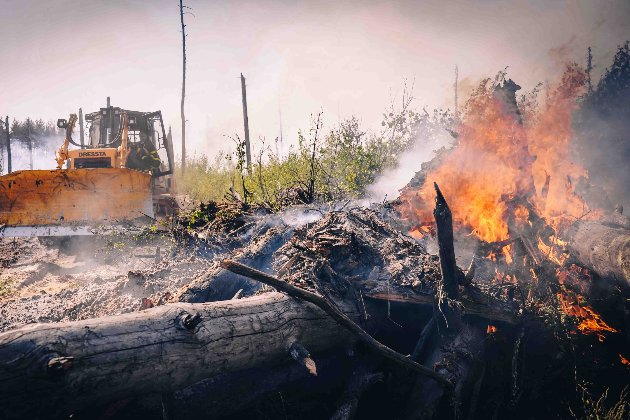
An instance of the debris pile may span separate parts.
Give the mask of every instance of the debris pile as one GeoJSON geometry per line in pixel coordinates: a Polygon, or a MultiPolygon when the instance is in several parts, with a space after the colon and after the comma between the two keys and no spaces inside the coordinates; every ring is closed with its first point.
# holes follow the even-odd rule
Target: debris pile
{"type": "Polygon", "coordinates": [[[279,249],[274,256],[273,265],[278,276],[289,283],[318,293],[339,304],[351,296],[363,312],[363,297],[371,297],[398,300],[415,296],[419,299],[435,294],[437,281],[440,277],[439,260],[437,256],[428,254],[424,246],[398,231],[385,222],[376,210],[358,208],[347,211],[327,213],[321,220],[297,229],[291,240],[279,249]]]}

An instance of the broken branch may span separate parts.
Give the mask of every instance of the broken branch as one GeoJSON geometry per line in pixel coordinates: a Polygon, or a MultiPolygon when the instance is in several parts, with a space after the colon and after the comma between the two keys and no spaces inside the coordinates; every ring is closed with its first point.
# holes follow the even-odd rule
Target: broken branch
{"type": "Polygon", "coordinates": [[[292,297],[297,298],[316,305],[329,315],[341,325],[353,333],[370,348],[388,359],[433,379],[439,383],[449,388],[452,387],[451,383],[441,375],[426,367],[417,363],[397,352],[379,342],[367,333],[358,325],[342,312],[325,299],[311,292],[293,286],[288,283],[262,272],[230,260],[222,260],[221,267],[234,273],[251,278],[273,287],[280,291],[285,293],[292,297]]]}

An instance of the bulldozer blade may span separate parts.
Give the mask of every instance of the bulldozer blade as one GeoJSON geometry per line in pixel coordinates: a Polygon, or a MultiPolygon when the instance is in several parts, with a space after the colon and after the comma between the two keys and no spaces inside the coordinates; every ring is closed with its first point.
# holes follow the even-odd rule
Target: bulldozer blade
{"type": "Polygon", "coordinates": [[[95,168],[89,169],[36,170],[18,171],[0,177],[0,236],[39,236],[84,235],[93,234],[98,226],[108,226],[124,224],[140,219],[153,217],[153,210],[150,174],[124,168],[95,168]]]}

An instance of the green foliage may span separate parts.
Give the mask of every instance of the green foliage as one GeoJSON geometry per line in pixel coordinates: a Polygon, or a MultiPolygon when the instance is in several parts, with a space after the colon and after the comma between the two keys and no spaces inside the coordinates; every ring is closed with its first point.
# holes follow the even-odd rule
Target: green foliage
{"type": "Polygon", "coordinates": [[[274,210],[298,203],[323,202],[348,198],[360,198],[383,171],[396,166],[401,155],[406,152],[418,138],[429,137],[439,130],[450,129],[455,119],[450,111],[436,110],[431,114],[426,111],[417,112],[410,107],[413,98],[405,86],[402,98],[402,104],[399,109],[392,103],[388,111],[383,114],[382,133],[370,133],[360,127],[359,120],[353,116],[341,122],[337,127],[324,131],[321,114],[314,116],[310,130],[298,132],[297,145],[292,145],[286,155],[280,156],[272,152],[263,138],[254,144],[253,159],[251,171],[247,170],[245,159],[245,144],[237,135],[233,139],[236,144],[236,150],[224,158],[219,157],[210,162],[206,156],[188,158],[185,175],[177,171],[177,187],[180,193],[184,193],[199,201],[221,201],[227,196],[249,204],[260,204],[274,210]]]}
{"type": "Polygon", "coordinates": [[[389,144],[381,138],[377,137],[366,138],[368,134],[360,129],[358,121],[355,116],[342,122],[337,130],[331,131],[325,139],[321,152],[321,165],[323,169],[323,173],[326,178],[324,184],[328,189],[327,193],[331,196],[344,196],[359,197],[364,193],[367,186],[373,183],[382,170],[392,158],[389,144]]]}
{"type": "Polygon", "coordinates": [[[176,174],[176,182],[178,191],[188,195],[195,200],[202,201],[221,201],[232,184],[233,180],[237,175],[237,171],[232,162],[225,159],[221,154],[212,161],[205,156],[192,156],[187,159],[186,170],[184,174],[181,173],[181,169],[177,167],[176,174]]]}
{"type": "Polygon", "coordinates": [[[251,174],[247,173],[244,158],[238,151],[242,149],[237,142],[236,152],[224,160],[217,158],[211,164],[205,156],[189,158],[184,176],[178,171],[177,186],[180,191],[199,201],[221,201],[232,187],[242,200],[253,203],[262,203],[275,210],[293,203],[319,201],[360,197],[385,167],[391,167],[396,161],[395,152],[388,141],[379,136],[369,136],[360,127],[357,119],[353,116],[320,138],[322,127],[312,129],[309,133],[298,132],[298,147],[291,147],[288,153],[281,158],[264,146],[264,140],[253,163],[251,174]]]}
{"type": "MultiPolygon", "coordinates": [[[[630,47],[628,41],[618,48],[611,64],[607,67],[597,85],[584,99],[580,108],[576,113],[574,121],[575,139],[572,146],[581,164],[589,171],[589,180],[591,184],[605,186],[610,199],[626,206],[630,206],[630,173],[627,169],[628,156],[630,156],[630,92],[630,47]]],[[[596,203],[602,207],[613,206],[607,203],[596,203]]]]}

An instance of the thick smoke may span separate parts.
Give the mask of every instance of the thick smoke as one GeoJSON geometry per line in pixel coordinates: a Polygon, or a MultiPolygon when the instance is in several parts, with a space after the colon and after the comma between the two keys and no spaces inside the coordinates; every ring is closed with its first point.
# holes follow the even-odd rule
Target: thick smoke
{"type": "MultiPolygon", "coordinates": [[[[12,170],[45,169],[52,169],[56,168],[55,151],[62,145],[63,139],[52,135],[51,137],[41,138],[33,142],[32,150],[29,146],[28,143],[11,137],[11,142],[12,170]]],[[[6,175],[8,168],[8,163],[6,146],[3,142],[0,157],[2,173],[6,175]]]]}
{"type": "Polygon", "coordinates": [[[367,192],[369,199],[375,202],[394,199],[399,196],[399,190],[403,188],[413,177],[420,167],[422,163],[429,161],[435,156],[435,151],[443,147],[449,147],[454,140],[449,124],[433,120],[426,123],[419,127],[411,148],[402,154],[396,167],[385,171],[373,184],[368,187],[367,192]]]}
{"type": "Polygon", "coordinates": [[[578,159],[589,172],[589,185],[584,187],[587,200],[593,201],[601,207],[610,209],[620,203],[626,209],[630,209],[630,172],[628,164],[630,157],[630,53],[627,41],[624,46],[619,47],[611,65],[591,92],[584,98],[581,108],[576,114],[574,151],[578,159]],[[597,187],[603,188],[607,194],[597,194],[597,187]]]}

